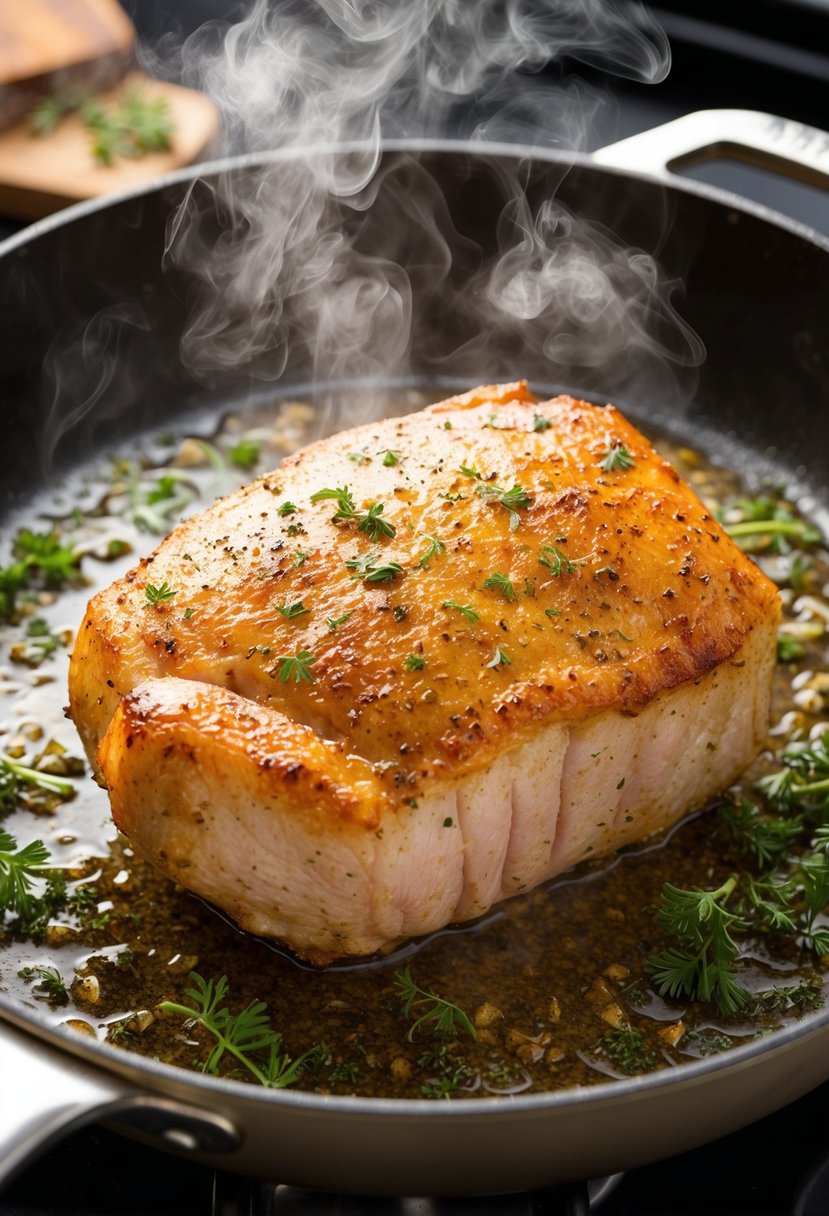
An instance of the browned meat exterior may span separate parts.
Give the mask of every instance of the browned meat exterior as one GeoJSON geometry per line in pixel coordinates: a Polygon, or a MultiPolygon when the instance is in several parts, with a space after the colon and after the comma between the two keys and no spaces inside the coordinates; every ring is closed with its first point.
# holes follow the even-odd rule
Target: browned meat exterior
{"type": "Polygon", "coordinates": [[[669,824],[734,779],[755,753],[765,729],[778,609],[776,589],[726,535],[676,473],[617,411],[563,397],[540,403],[522,383],[479,389],[412,415],[347,432],[309,447],[266,476],[185,523],[123,579],[91,600],[69,672],[71,710],[91,757],[98,756],[118,824],[162,871],[229,910],[245,927],[278,937],[315,961],[377,950],[403,937],[478,915],[497,900],[669,824]],[[166,582],[176,596],[152,606],[144,588],[166,582]]]}

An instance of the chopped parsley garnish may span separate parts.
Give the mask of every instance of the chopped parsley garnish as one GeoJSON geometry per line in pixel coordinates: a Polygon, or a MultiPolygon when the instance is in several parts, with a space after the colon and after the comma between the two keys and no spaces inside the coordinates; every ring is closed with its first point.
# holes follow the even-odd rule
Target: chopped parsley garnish
{"type": "Polygon", "coordinates": [[[500,666],[506,666],[511,665],[511,660],[507,653],[502,647],[497,646],[493,658],[485,665],[489,668],[496,668],[500,666]]]}
{"type": "Polygon", "coordinates": [[[473,624],[480,620],[479,615],[471,606],[466,605],[462,605],[452,600],[447,600],[442,603],[443,608],[456,611],[462,614],[468,622],[473,624]]]}
{"type": "Polygon", "coordinates": [[[144,589],[146,602],[151,605],[157,605],[172,598],[178,593],[170,587],[165,579],[159,587],[152,584],[147,583],[144,589]]]}
{"type": "Polygon", "coordinates": [[[444,542],[437,538],[427,534],[425,538],[428,547],[418,561],[419,566],[426,568],[432,558],[444,554],[446,546],[444,542]]]}
{"type": "Polygon", "coordinates": [[[614,1027],[608,1033],[597,1040],[588,1051],[593,1054],[605,1057],[627,1075],[633,1075],[650,1071],[657,1064],[657,1055],[648,1047],[642,1032],[630,1027],[614,1027]]]}
{"type": "Polygon", "coordinates": [[[635,461],[623,444],[613,441],[600,461],[600,467],[604,472],[623,471],[635,467],[635,461]]]}
{"type": "Polygon", "coordinates": [[[420,671],[426,666],[426,660],[421,655],[414,653],[410,653],[404,661],[403,665],[406,670],[411,671],[415,670],[420,671]]]}
{"type": "Polygon", "coordinates": [[[364,450],[348,452],[348,459],[357,464],[360,465],[366,464],[371,462],[371,456],[364,450]]]}
{"type": "Polygon", "coordinates": [[[307,561],[310,556],[310,552],[302,551],[301,549],[297,549],[294,554],[292,560],[292,564],[293,568],[300,568],[307,561]]]}
{"type": "Polygon", "coordinates": [[[326,618],[326,622],[328,629],[332,632],[336,630],[338,626],[348,621],[354,612],[350,611],[338,617],[334,618],[330,617],[326,618]]]}
{"type": "Polygon", "coordinates": [[[482,474],[473,466],[460,465],[459,471],[461,474],[467,477],[478,480],[482,480],[482,474]]]}
{"type": "Polygon", "coordinates": [[[382,464],[386,467],[392,467],[398,465],[401,459],[401,454],[398,450],[388,449],[380,453],[383,457],[382,464]]]}
{"type": "Polygon", "coordinates": [[[305,608],[302,601],[295,601],[297,602],[286,603],[277,607],[277,611],[286,619],[290,620],[308,614],[309,610],[305,608]]]}
{"type": "Polygon", "coordinates": [[[579,568],[580,559],[572,560],[561,550],[553,545],[544,545],[540,551],[538,560],[555,578],[573,573],[579,568]]]}
{"type": "Polygon", "coordinates": [[[366,512],[358,515],[358,530],[368,535],[370,539],[375,542],[384,537],[393,538],[396,534],[396,527],[381,517],[384,511],[384,503],[374,503],[369,506],[366,512]]]}
{"type": "Polygon", "coordinates": [[[547,417],[535,413],[533,421],[533,431],[540,433],[552,428],[552,422],[547,417]]]}
{"type": "Polygon", "coordinates": [[[498,591],[509,602],[514,601],[516,597],[514,586],[508,575],[500,572],[494,572],[484,580],[483,585],[485,589],[498,591]]]}
{"type": "Polygon", "coordinates": [[[258,440],[241,440],[229,450],[229,458],[232,464],[240,468],[248,469],[255,465],[260,456],[261,444],[258,440]]]}
{"type": "Polygon", "coordinates": [[[551,607],[545,608],[545,615],[552,618],[557,617],[561,615],[561,610],[556,609],[551,607]]]}
{"type": "Polygon", "coordinates": [[[298,683],[302,681],[312,682],[313,678],[311,667],[317,660],[315,656],[306,650],[302,650],[298,654],[290,656],[278,656],[276,661],[279,665],[278,672],[278,678],[283,683],[293,682],[298,683]]]}
{"type": "Polygon", "coordinates": [[[296,505],[290,501],[285,501],[277,508],[277,514],[282,517],[286,517],[295,513],[296,513],[297,509],[296,505]]]}
{"type": "Polygon", "coordinates": [[[345,566],[352,572],[351,577],[356,580],[361,579],[367,583],[375,583],[393,580],[397,575],[405,573],[402,565],[393,561],[382,561],[380,553],[369,553],[353,559],[345,560],[345,566]]]}
{"type": "Polygon", "coordinates": [[[505,489],[496,485],[484,484],[476,487],[476,494],[486,501],[492,503],[497,503],[506,509],[510,517],[509,530],[514,532],[520,526],[519,510],[527,509],[532,503],[532,498],[523,487],[517,484],[510,489],[505,489]]]}

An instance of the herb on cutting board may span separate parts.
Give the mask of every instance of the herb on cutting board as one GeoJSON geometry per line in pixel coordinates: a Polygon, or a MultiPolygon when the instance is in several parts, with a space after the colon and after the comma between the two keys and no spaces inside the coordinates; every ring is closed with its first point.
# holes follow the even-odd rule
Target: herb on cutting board
{"type": "Polygon", "coordinates": [[[33,111],[30,120],[33,135],[44,136],[51,134],[68,114],[77,113],[91,137],[91,154],[98,164],[109,167],[118,158],[134,159],[150,153],[169,150],[176,127],[167,100],[161,97],[149,97],[135,89],[125,93],[116,107],[105,107],[89,93],[67,92],[44,98],[33,111]]]}

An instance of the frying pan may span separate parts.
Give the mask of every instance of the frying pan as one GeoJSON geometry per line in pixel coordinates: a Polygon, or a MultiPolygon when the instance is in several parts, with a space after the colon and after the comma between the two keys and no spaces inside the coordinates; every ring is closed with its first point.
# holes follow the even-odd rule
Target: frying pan
{"type": "MultiPolygon", "coordinates": [[[[615,401],[640,419],[684,435],[751,477],[769,474],[792,486],[819,518],[829,499],[829,241],[754,205],[670,175],[671,167],[723,152],[825,186],[829,183],[829,136],[768,116],[728,110],[694,115],[586,158],[518,148],[428,142],[386,145],[376,198],[358,215],[363,246],[382,249],[389,228],[383,185],[415,159],[436,183],[463,247],[491,251],[504,201],[498,183],[519,170],[531,200],[555,194],[570,211],[614,230],[621,242],[654,254],[669,275],[685,282],[681,313],[706,344],[703,364],[665,377],[656,365],[631,379],[629,366],[554,366],[538,351],[495,341],[487,364],[462,330],[451,334],[456,356],[439,364],[443,378],[462,385],[526,374],[536,385],[569,388],[615,401]]],[[[616,1172],[711,1140],[782,1106],[829,1078],[829,1008],[724,1054],[672,1069],[580,1090],[458,1102],[373,1099],[274,1091],[191,1073],[53,1028],[38,1010],[0,992],[0,1180],[70,1128],[95,1118],[155,1145],[231,1170],[298,1185],[345,1192],[450,1195],[508,1192],[616,1172]]],[[[224,163],[167,178],[151,190],[71,209],[18,235],[0,251],[3,328],[0,370],[7,433],[0,455],[5,511],[18,510],[42,478],[43,454],[61,432],[55,467],[69,466],[139,429],[222,409],[252,390],[255,368],[205,382],[187,370],[179,354],[191,288],[182,269],[162,264],[167,221],[196,176],[255,175],[299,162],[294,152],[224,163]],[[96,320],[138,299],[141,321],[120,326],[113,359],[80,358],[96,320]],[[55,391],[55,350],[75,352],[66,372],[93,378],[55,391]],[[66,409],[83,393],[95,406],[67,428],[66,409]]],[[[426,316],[415,311],[412,372],[435,380],[434,352],[457,323],[453,315],[434,315],[434,299],[426,316]]],[[[308,379],[307,352],[290,351],[279,394],[308,379]]]]}

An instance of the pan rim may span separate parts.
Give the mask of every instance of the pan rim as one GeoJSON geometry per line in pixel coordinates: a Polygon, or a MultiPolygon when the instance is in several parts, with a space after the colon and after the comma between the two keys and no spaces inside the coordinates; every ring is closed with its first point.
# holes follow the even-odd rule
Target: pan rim
{"type": "MultiPolygon", "coordinates": [[[[273,1104],[311,1113],[333,1112],[374,1118],[403,1117],[493,1120],[509,1115],[542,1113],[557,1109],[629,1102],[640,1094],[693,1085],[712,1074],[728,1075],[771,1053],[777,1055],[829,1027],[829,1006],[790,1023],[766,1037],[758,1038],[722,1053],[654,1072],[578,1087],[527,1094],[501,1095],[444,1102],[423,1098],[379,1098],[350,1095],[323,1095],[300,1090],[270,1090],[250,1084],[202,1074],[119,1049],[101,1040],[84,1039],[51,1023],[42,1013],[0,992],[0,1016],[34,1036],[103,1070],[145,1084],[149,1077],[155,1089],[169,1089],[236,1098],[269,1109],[273,1104]]],[[[415,152],[477,156],[484,159],[527,160],[594,171],[620,179],[632,179],[698,197],[713,204],[744,213],[788,232],[829,255],[829,239],[807,226],[751,200],[688,178],[650,174],[595,163],[589,154],[563,152],[525,145],[442,139],[401,139],[381,141],[379,145],[359,141],[344,144],[316,143],[299,151],[295,148],[223,158],[180,169],[141,186],[81,202],[26,227],[0,244],[0,260],[48,235],[105,209],[221,173],[275,164],[316,155],[370,152],[377,154],[415,152]]]]}
{"type": "Polygon", "coordinates": [[[310,144],[300,150],[295,148],[275,149],[267,152],[238,154],[188,166],[158,177],[147,183],[76,203],[26,226],[19,232],[0,242],[0,260],[36,240],[75,222],[125,202],[150,196],[169,188],[223,173],[320,155],[370,152],[378,158],[388,153],[417,152],[455,154],[460,151],[484,157],[521,161],[529,159],[566,167],[584,169],[626,180],[632,179],[669,190],[676,190],[754,217],[793,234],[829,254],[829,237],[803,223],[762,204],[727,190],[669,173],[663,175],[599,164],[590,153],[561,151],[525,144],[430,138],[381,139],[378,143],[359,141],[310,144]]]}

